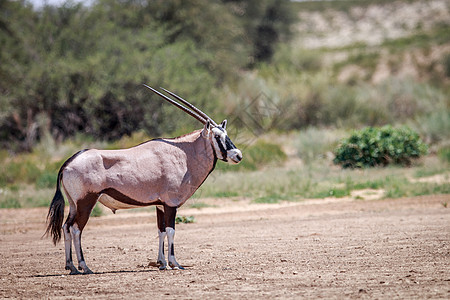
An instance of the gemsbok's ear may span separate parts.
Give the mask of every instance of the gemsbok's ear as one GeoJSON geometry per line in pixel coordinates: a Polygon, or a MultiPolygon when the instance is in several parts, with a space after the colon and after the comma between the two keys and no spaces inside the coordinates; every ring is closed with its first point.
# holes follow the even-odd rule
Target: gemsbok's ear
{"type": "Polygon", "coordinates": [[[221,124],[220,126],[224,129],[226,129],[227,124],[227,120],[225,119],[221,124]]]}
{"type": "Polygon", "coordinates": [[[202,131],[202,136],[205,138],[209,138],[211,130],[211,124],[209,120],[205,123],[203,130],[202,131]]]}

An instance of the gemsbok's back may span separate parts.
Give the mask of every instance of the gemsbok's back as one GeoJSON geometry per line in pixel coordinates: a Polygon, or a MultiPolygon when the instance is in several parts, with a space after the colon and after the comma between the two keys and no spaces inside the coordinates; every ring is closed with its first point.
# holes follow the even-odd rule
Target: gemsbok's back
{"type": "Polygon", "coordinates": [[[55,244],[60,240],[63,232],[65,245],[66,270],[70,270],[70,274],[80,274],[72,260],[72,240],[78,260],[78,268],[86,274],[93,273],[86,265],[81,246],[81,234],[97,201],[109,208],[114,212],[118,209],[125,209],[156,205],[157,221],[159,240],[159,251],[157,262],[161,269],[183,269],[175,259],[174,248],[175,220],[177,209],[187,201],[201,185],[213,170],[218,159],[235,164],[241,162],[242,154],[235,146],[227,135],[226,129],[227,121],[225,120],[219,125],[200,110],[185,100],[171,92],[163,89],[168,94],[179,100],[183,105],[146,85],[149,89],[192,116],[204,124],[204,128],[180,137],[171,139],[154,139],[129,149],[107,150],[86,149],[75,154],[64,163],[58,173],[56,192],[49,208],[47,232],[51,234],[55,244]],[[62,189],[70,205],[69,214],[63,226],[64,210],[64,199],[62,189]],[[164,242],[167,235],[168,243],[168,266],[164,254],[164,242]]]}

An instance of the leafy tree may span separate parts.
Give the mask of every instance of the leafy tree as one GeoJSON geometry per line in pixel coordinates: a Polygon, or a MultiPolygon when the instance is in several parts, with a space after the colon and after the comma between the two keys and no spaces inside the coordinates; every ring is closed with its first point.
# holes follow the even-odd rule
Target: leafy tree
{"type": "MultiPolygon", "coordinates": [[[[162,102],[142,87],[142,83],[165,87],[191,100],[206,111],[215,115],[223,111],[223,106],[215,98],[215,91],[225,83],[231,83],[240,79],[237,71],[248,66],[253,47],[246,42],[250,27],[256,33],[257,24],[270,21],[274,14],[268,13],[270,4],[275,11],[275,1],[266,0],[259,13],[258,22],[249,27],[250,19],[243,20],[227,3],[215,0],[182,1],[178,0],[157,1],[129,0],[99,0],[88,7],[69,1],[58,7],[47,5],[35,11],[26,1],[0,1],[0,39],[2,43],[0,71],[0,146],[14,150],[30,150],[45,134],[59,140],[84,132],[97,138],[108,140],[115,139],[139,129],[145,129],[149,135],[159,135],[179,127],[191,126],[196,121],[179,118],[180,112],[162,102]]],[[[255,8],[259,7],[256,2],[249,1],[255,8]]]]}

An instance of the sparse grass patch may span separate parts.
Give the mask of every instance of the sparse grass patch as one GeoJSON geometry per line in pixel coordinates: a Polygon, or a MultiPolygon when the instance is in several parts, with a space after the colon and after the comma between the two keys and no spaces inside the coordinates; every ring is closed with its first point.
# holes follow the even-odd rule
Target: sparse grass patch
{"type": "Polygon", "coordinates": [[[423,183],[412,182],[407,179],[413,177],[415,172],[433,172],[436,164],[432,159],[423,165],[406,168],[395,166],[384,168],[358,169],[342,169],[335,167],[330,167],[329,162],[325,160],[316,160],[306,167],[301,167],[288,170],[280,167],[262,171],[242,172],[219,172],[215,174],[214,178],[220,178],[220,184],[217,184],[217,180],[208,181],[200,188],[202,197],[213,197],[218,194],[225,193],[230,190],[237,191],[240,196],[252,198],[255,203],[276,203],[282,200],[297,201],[301,199],[335,197],[345,197],[351,195],[352,191],[365,189],[384,190],[384,197],[395,198],[401,197],[434,194],[445,194],[450,193],[448,183],[438,184],[429,182],[423,183]]]}
{"type": "Polygon", "coordinates": [[[37,189],[47,188],[51,188],[56,186],[57,180],[57,172],[45,171],[41,173],[41,174],[37,179],[35,184],[37,189]]]}
{"type": "Polygon", "coordinates": [[[414,178],[420,178],[429,177],[434,175],[441,174],[448,172],[448,168],[442,167],[431,168],[427,167],[429,168],[419,168],[413,173],[414,178]]]}
{"type": "Polygon", "coordinates": [[[271,194],[273,195],[269,195],[256,198],[252,200],[252,203],[262,204],[263,203],[268,204],[272,204],[279,203],[279,201],[284,197],[276,194],[271,194]]]}
{"type": "Polygon", "coordinates": [[[433,44],[444,44],[450,42],[450,34],[448,29],[448,25],[442,24],[441,26],[437,25],[432,30],[424,31],[419,31],[414,34],[404,37],[394,39],[386,40],[382,45],[387,48],[391,51],[395,53],[396,52],[405,51],[405,49],[418,48],[426,48],[433,44]]]}
{"type": "Polygon", "coordinates": [[[21,208],[22,206],[18,200],[16,198],[12,197],[8,197],[4,199],[1,199],[0,202],[0,208],[21,208]]]}
{"type": "Polygon", "coordinates": [[[441,147],[443,148],[439,149],[437,153],[440,160],[445,163],[448,164],[450,163],[450,144],[449,146],[441,147]]]}
{"type": "Polygon", "coordinates": [[[16,161],[4,162],[2,168],[2,172],[0,172],[0,186],[5,186],[9,184],[17,183],[21,182],[26,183],[31,183],[35,182],[37,178],[41,175],[41,171],[36,165],[36,163],[28,159],[22,161],[16,161]]]}
{"type": "Polygon", "coordinates": [[[413,127],[423,136],[428,143],[436,144],[441,142],[450,141],[450,111],[444,109],[440,109],[417,118],[417,120],[410,122],[413,127]]]}
{"type": "Polygon", "coordinates": [[[297,150],[297,154],[307,165],[318,159],[325,158],[327,153],[327,152],[331,152],[338,142],[344,135],[343,131],[334,130],[328,129],[322,129],[314,127],[310,127],[306,129],[299,132],[297,141],[295,143],[297,150]]]}
{"type": "Polygon", "coordinates": [[[17,208],[44,207],[49,205],[53,196],[54,188],[48,189],[50,188],[36,189],[36,185],[30,184],[16,184],[0,189],[0,208],[17,208]]]}
{"type": "Polygon", "coordinates": [[[331,197],[340,198],[345,197],[350,195],[350,191],[348,189],[344,188],[338,188],[332,187],[332,188],[324,190],[320,190],[316,192],[316,194],[311,195],[310,198],[324,198],[331,197]]]}
{"type": "Polygon", "coordinates": [[[221,191],[214,194],[214,197],[221,198],[227,198],[239,196],[239,193],[236,191],[221,191]]]}
{"type": "Polygon", "coordinates": [[[353,190],[368,189],[366,188],[373,189],[380,189],[384,188],[385,182],[385,180],[381,179],[377,179],[379,180],[372,180],[361,182],[354,183],[350,184],[350,185],[349,189],[353,190]]]}
{"type": "Polygon", "coordinates": [[[37,194],[39,195],[33,196],[28,196],[25,200],[25,204],[22,206],[27,207],[47,207],[50,205],[52,198],[46,198],[44,194],[44,196],[37,194]]]}
{"type": "Polygon", "coordinates": [[[378,51],[374,52],[370,52],[367,50],[367,46],[359,46],[355,45],[356,49],[355,53],[350,55],[347,60],[337,63],[333,67],[335,72],[339,72],[342,68],[352,64],[362,68],[369,74],[373,73],[379,61],[380,55],[378,51]]]}
{"type": "Polygon", "coordinates": [[[215,207],[215,205],[208,204],[203,202],[195,202],[189,205],[190,208],[200,209],[204,208],[215,207]]]}

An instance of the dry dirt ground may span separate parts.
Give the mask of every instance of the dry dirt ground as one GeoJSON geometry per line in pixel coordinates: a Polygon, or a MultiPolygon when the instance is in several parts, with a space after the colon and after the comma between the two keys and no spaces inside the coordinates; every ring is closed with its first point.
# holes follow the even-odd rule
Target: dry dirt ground
{"type": "Polygon", "coordinates": [[[241,201],[224,200],[216,206],[203,209],[180,209],[180,215],[195,215],[196,223],[177,225],[175,252],[180,263],[186,265],[186,270],[159,271],[154,265],[157,254],[157,238],[154,212],[121,213],[90,219],[83,236],[84,251],[88,265],[96,274],[90,275],[68,276],[64,268],[64,252],[62,243],[54,247],[49,239],[42,239],[46,209],[0,210],[0,298],[100,298],[231,299],[314,298],[426,299],[450,299],[450,208],[445,207],[450,199],[449,195],[399,199],[339,201],[315,201],[266,205],[248,204],[241,201]]]}

